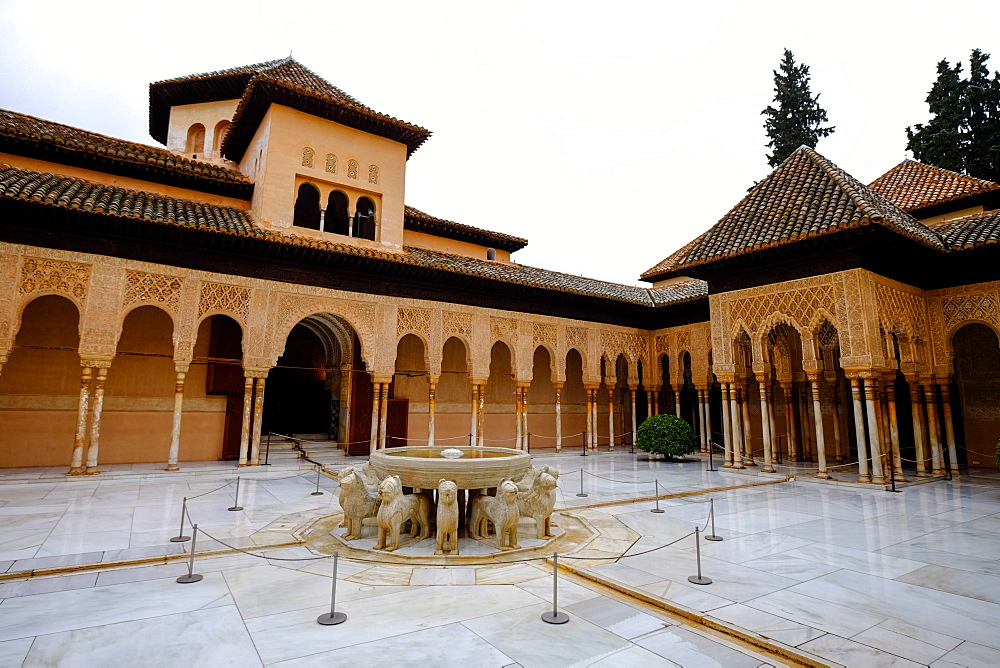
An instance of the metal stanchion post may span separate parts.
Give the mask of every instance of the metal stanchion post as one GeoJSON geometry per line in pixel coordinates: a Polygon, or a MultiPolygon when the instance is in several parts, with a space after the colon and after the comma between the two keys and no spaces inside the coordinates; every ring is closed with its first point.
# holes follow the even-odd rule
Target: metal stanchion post
{"type": "Polygon", "coordinates": [[[263,465],[269,465],[269,452],[272,432],[268,431],[267,434],[267,438],[265,456],[265,461],[263,465]]]}
{"type": "Polygon", "coordinates": [[[654,479],[655,487],[656,490],[654,495],[655,499],[655,508],[649,512],[656,513],[662,513],[666,512],[659,508],[659,498],[658,483],[658,479],[654,479]]]}
{"type": "Polygon", "coordinates": [[[697,571],[697,575],[689,576],[688,581],[694,584],[703,585],[707,585],[712,583],[711,579],[702,575],[701,567],[700,548],[700,531],[698,527],[695,528],[696,551],[697,571]]]}
{"type": "Polygon", "coordinates": [[[716,535],[715,531],[714,510],[714,499],[710,499],[710,516],[711,534],[705,536],[705,540],[712,541],[721,541],[724,539],[720,536],[716,535]]]}
{"type": "Polygon", "coordinates": [[[198,525],[194,523],[192,534],[192,544],[190,554],[188,569],[188,573],[177,578],[175,582],[184,584],[197,582],[203,580],[203,575],[193,573],[194,559],[198,529],[198,525]]]}
{"type": "Polygon", "coordinates": [[[180,528],[177,536],[170,538],[170,542],[185,542],[191,539],[189,538],[191,537],[183,535],[183,530],[184,522],[186,514],[186,497],[183,498],[180,528]]]}
{"type": "Polygon", "coordinates": [[[584,472],[581,467],[580,474],[580,492],[575,496],[582,497],[586,497],[589,495],[584,492],[584,472]]]}
{"type": "Polygon", "coordinates": [[[714,452],[714,443],[710,437],[708,444],[709,449],[709,453],[710,465],[708,471],[717,471],[714,467],[714,460],[713,456],[714,452]]]}
{"type": "Polygon", "coordinates": [[[320,615],[317,619],[317,623],[324,625],[336,625],[344,622],[348,618],[344,612],[335,612],[337,580],[337,576],[339,553],[334,551],[332,594],[330,612],[320,615]]]}
{"type": "Polygon", "coordinates": [[[238,475],[237,480],[234,502],[234,505],[227,510],[232,511],[238,511],[243,510],[243,507],[239,505],[239,494],[240,482],[240,478],[238,475]]]}
{"type": "Polygon", "coordinates": [[[316,473],[317,471],[316,486],[316,490],[310,494],[312,495],[322,495],[325,493],[320,490],[320,483],[321,467],[317,464],[316,473]]]}
{"type": "Polygon", "coordinates": [[[566,613],[558,611],[557,599],[558,591],[558,553],[553,553],[553,607],[552,611],[546,612],[541,615],[541,618],[544,622],[552,624],[563,624],[569,621],[569,617],[566,613]]]}

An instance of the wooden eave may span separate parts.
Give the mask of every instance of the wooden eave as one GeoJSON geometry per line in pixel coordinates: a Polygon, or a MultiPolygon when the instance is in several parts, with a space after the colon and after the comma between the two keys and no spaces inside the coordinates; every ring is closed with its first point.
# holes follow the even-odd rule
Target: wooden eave
{"type": "Polygon", "coordinates": [[[162,144],[166,144],[168,136],[170,111],[173,106],[211,102],[225,100],[240,100],[247,86],[254,73],[243,73],[209,78],[151,83],[149,87],[149,131],[151,136],[162,144]]]}

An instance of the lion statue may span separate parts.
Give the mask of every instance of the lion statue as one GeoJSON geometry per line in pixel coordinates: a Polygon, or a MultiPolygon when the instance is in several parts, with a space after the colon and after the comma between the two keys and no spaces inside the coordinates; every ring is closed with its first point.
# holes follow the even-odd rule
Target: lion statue
{"type": "Polygon", "coordinates": [[[519,492],[530,492],[535,480],[540,473],[546,473],[550,475],[558,481],[559,473],[557,470],[545,465],[540,470],[532,466],[527,470],[522,478],[515,482],[519,492]]]}
{"type": "Polygon", "coordinates": [[[497,487],[497,493],[496,497],[478,496],[472,500],[471,520],[469,528],[472,537],[481,540],[488,537],[488,522],[492,522],[496,530],[497,538],[497,549],[501,550],[518,549],[517,538],[518,524],[520,517],[517,502],[517,485],[509,480],[505,480],[497,487]]]}
{"type": "Polygon", "coordinates": [[[557,481],[554,476],[543,470],[535,478],[529,491],[517,493],[517,504],[520,515],[524,517],[531,517],[536,522],[536,538],[541,539],[553,537],[550,520],[557,496],[557,481]]]}
{"type": "Polygon", "coordinates": [[[378,540],[373,549],[393,551],[399,548],[399,535],[402,527],[407,521],[411,521],[410,538],[416,537],[420,540],[427,538],[430,534],[429,514],[430,502],[426,497],[420,494],[403,495],[400,477],[393,475],[385,478],[379,487],[380,506],[377,513],[378,529],[378,540]]]}
{"type": "Polygon", "coordinates": [[[439,555],[449,553],[459,555],[458,530],[459,517],[458,490],[456,483],[445,479],[440,479],[438,487],[438,495],[436,519],[436,545],[435,554],[439,555]]]}
{"type": "Polygon", "coordinates": [[[353,540],[361,538],[363,519],[376,515],[380,499],[372,493],[354,467],[348,467],[337,473],[337,478],[340,483],[339,503],[344,513],[344,521],[347,527],[347,532],[343,535],[343,540],[353,540]]]}

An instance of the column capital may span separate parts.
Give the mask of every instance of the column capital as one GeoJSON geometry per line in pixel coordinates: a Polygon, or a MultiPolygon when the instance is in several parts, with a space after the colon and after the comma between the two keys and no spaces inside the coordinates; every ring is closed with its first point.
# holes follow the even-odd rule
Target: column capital
{"type": "Polygon", "coordinates": [[[185,374],[189,371],[190,367],[190,362],[181,362],[175,361],[175,373],[181,374],[185,374]]]}
{"type": "Polygon", "coordinates": [[[440,380],[440,374],[428,374],[428,383],[432,385],[436,385],[440,380]]]}
{"type": "Polygon", "coordinates": [[[104,355],[80,354],[80,362],[82,367],[110,368],[114,355],[104,355]]]}
{"type": "Polygon", "coordinates": [[[475,386],[485,386],[488,382],[488,378],[474,378],[474,377],[470,379],[471,384],[475,386]]]}
{"type": "Polygon", "coordinates": [[[555,381],[551,383],[553,387],[556,391],[558,391],[562,390],[564,386],[564,382],[555,381]]]}
{"type": "Polygon", "coordinates": [[[271,367],[254,367],[244,366],[244,374],[245,378],[266,378],[269,372],[271,367]]]}
{"type": "Polygon", "coordinates": [[[385,383],[387,384],[392,382],[394,376],[378,375],[372,375],[372,383],[385,383]]]}
{"type": "Polygon", "coordinates": [[[823,376],[823,369],[809,369],[805,371],[806,379],[811,383],[818,383],[823,376]]]}

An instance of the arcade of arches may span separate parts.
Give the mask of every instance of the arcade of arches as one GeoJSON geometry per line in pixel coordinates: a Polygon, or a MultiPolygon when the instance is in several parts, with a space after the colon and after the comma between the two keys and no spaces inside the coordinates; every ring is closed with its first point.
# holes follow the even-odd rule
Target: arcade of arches
{"type": "Polygon", "coordinates": [[[618,448],[631,446],[636,426],[649,415],[669,411],[692,423],[703,451],[716,442],[726,466],[771,469],[780,461],[813,461],[821,478],[835,465],[854,464],[860,481],[883,482],[890,474],[938,475],[961,464],[986,465],[999,424],[1000,356],[995,312],[977,313],[954,308],[957,299],[997,304],[1000,283],[925,293],[860,269],[711,296],[711,321],[652,331],[411,299],[390,299],[36,248],[7,246],[3,256],[8,276],[20,277],[1,304],[0,320],[13,323],[0,343],[0,430],[5,436],[0,456],[2,467],[69,465],[72,472],[97,472],[102,464],[160,461],[172,470],[181,461],[234,458],[242,464],[259,463],[262,432],[326,434],[354,454],[407,443],[499,445],[515,448],[618,448]],[[871,312],[844,305],[848,287],[860,283],[884,297],[871,312]],[[41,283],[36,276],[61,273],[70,279],[41,283]],[[92,290],[97,278],[118,290],[92,290]]]}

